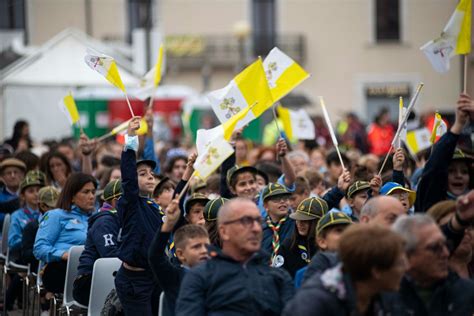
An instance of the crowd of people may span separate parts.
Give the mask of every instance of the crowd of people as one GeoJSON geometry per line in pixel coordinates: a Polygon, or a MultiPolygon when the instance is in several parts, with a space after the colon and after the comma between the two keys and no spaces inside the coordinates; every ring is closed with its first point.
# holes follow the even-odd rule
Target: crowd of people
{"type": "MultiPolygon", "coordinates": [[[[123,145],[114,140],[99,142],[82,134],[77,143],[68,140],[47,143],[48,149],[38,156],[26,121],[16,122],[12,137],[0,147],[0,221],[11,213],[11,222],[8,232],[8,246],[12,260],[40,272],[46,293],[44,302],[53,295],[63,293],[69,248],[84,244],[73,292],[74,299],[82,305],[88,305],[94,261],[99,258],[117,257],[123,262],[115,277],[116,312],[126,315],[157,315],[162,293],[162,315],[474,315],[474,230],[474,158],[469,155],[469,148],[459,147],[459,138],[474,111],[474,100],[462,93],[455,106],[455,121],[431,149],[413,157],[401,148],[394,149],[386,165],[382,161],[389,150],[394,133],[386,113],[382,113],[367,131],[352,114],[337,127],[343,150],[341,158],[330,144],[330,139],[319,121],[316,140],[293,143],[278,134],[272,145],[258,146],[242,138],[243,129],[235,130],[230,141],[235,151],[208,179],[194,178],[195,148],[178,143],[164,143],[153,136],[153,113],[149,109],[144,117],[149,131],[139,137],[140,117],[131,118],[123,145]]],[[[4,305],[10,311],[21,294],[21,276],[11,273],[4,305]]]]}

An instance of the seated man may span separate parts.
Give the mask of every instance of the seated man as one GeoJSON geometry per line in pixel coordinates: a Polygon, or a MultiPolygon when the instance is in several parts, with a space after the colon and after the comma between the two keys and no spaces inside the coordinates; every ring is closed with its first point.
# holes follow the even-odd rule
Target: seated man
{"type": "Polygon", "coordinates": [[[291,279],[286,271],[269,266],[269,257],[260,251],[262,236],[262,219],[256,204],[247,199],[237,198],[224,204],[218,214],[219,232],[222,244],[222,249],[212,248],[210,252],[211,259],[187,272],[183,280],[177,302],[176,315],[220,315],[224,314],[243,315],[280,315],[286,302],[292,297],[294,290],[291,279]]]}

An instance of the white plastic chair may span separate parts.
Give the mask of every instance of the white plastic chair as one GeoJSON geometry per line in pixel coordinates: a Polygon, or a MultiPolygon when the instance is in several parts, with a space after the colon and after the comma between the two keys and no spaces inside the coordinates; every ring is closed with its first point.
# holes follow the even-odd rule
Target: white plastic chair
{"type": "Polygon", "coordinates": [[[166,292],[162,291],[159,298],[159,303],[158,316],[163,316],[163,306],[165,293],[166,292]]]}
{"type": "Polygon", "coordinates": [[[68,252],[68,257],[66,273],[64,290],[63,299],[62,305],[66,310],[67,315],[70,315],[72,309],[81,309],[86,310],[88,307],[81,304],[74,300],[73,295],[73,285],[78,273],[79,259],[84,249],[84,246],[72,246],[68,252]]]}
{"type": "Polygon", "coordinates": [[[111,290],[115,288],[114,279],[115,279],[115,275],[122,263],[120,259],[116,258],[98,258],[94,264],[92,278],[91,283],[91,287],[88,310],[88,316],[99,316],[103,308],[106,299],[111,290]]]}

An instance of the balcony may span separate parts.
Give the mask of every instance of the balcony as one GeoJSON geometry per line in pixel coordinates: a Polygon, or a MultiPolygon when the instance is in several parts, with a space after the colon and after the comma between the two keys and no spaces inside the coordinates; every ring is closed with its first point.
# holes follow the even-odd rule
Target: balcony
{"type": "MultiPolygon", "coordinates": [[[[199,70],[205,66],[214,68],[230,68],[235,69],[239,68],[241,64],[249,64],[255,57],[253,53],[254,49],[250,37],[242,41],[234,36],[228,35],[168,35],[165,40],[167,64],[175,70],[179,71],[194,70],[199,70]]],[[[304,65],[306,54],[306,45],[304,35],[288,34],[283,34],[276,37],[276,46],[278,47],[300,64],[304,65]]]]}

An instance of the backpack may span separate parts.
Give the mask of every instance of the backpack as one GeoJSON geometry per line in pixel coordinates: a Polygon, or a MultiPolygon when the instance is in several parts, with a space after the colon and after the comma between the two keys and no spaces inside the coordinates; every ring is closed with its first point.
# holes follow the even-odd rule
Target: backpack
{"type": "Polygon", "coordinates": [[[100,315],[103,316],[124,316],[124,313],[119,298],[115,289],[112,289],[110,293],[107,296],[102,310],[100,315]]]}

